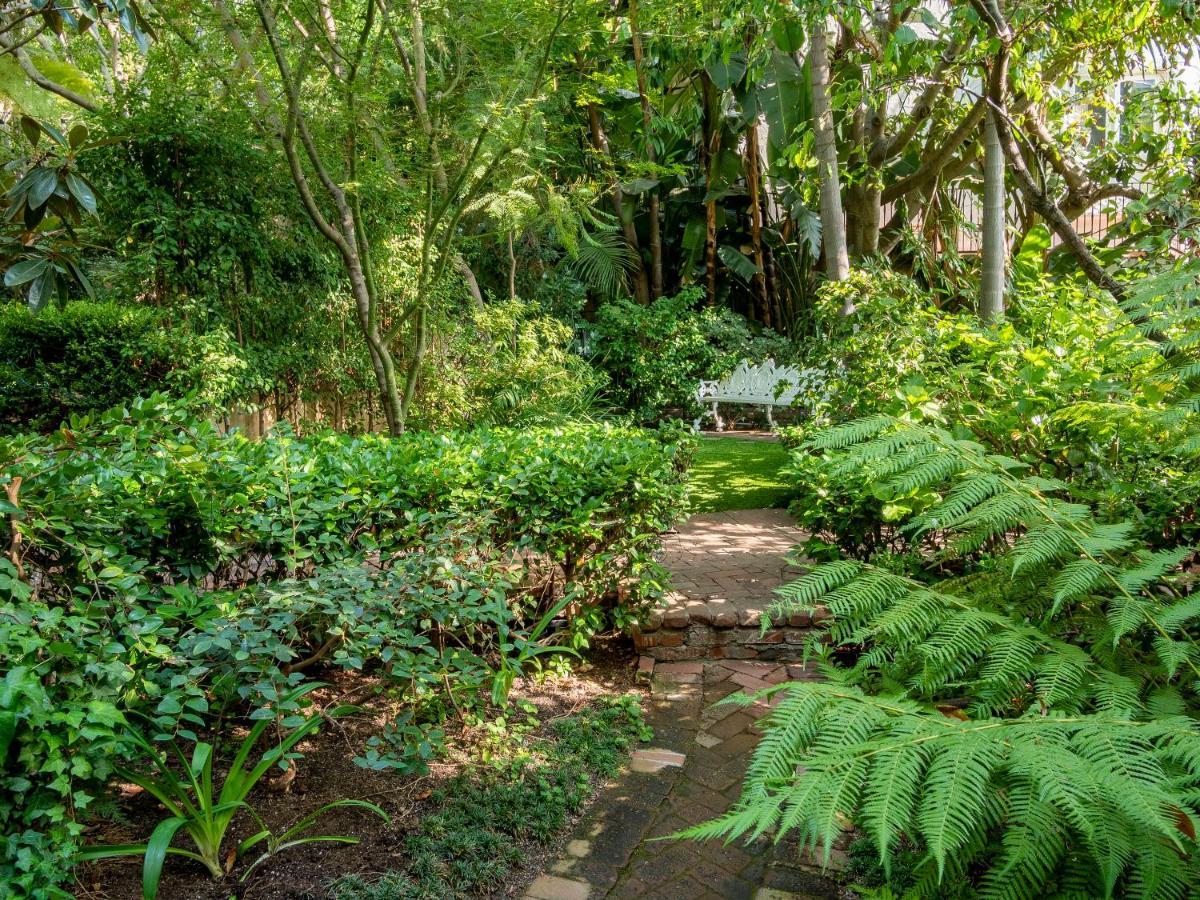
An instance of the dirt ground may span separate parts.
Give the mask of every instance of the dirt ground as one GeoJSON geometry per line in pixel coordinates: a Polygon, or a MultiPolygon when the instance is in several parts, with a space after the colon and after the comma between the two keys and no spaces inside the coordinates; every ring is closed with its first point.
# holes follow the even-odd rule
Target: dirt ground
{"type": "MultiPolygon", "coordinates": [[[[320,843],[291,848],[258,868],[244,885],[238,879],[258,853],[234,862],[226,878],[214,881],[199,863],[180,857],[168,856],[159,890],[160,900],[307,900],[327,897],[329,883],[346,874],[377,875],[403,867],[403,837],[432,807],[430,794],[461,771],[469,758],[468,748],[481,736],[473,730],[447,725],[447,740],[452,749],[450,758],[433,763],[427,776],[407,776],[367,770],[352,762],[390,714],[390,702],[372,696],[375,679],[343,674],[313,697],[324,707],[353,702],[363,711],[335,721],[298,747],[305,754],[287,791],[261,784],[250,798],[256,810],[276,833],[326,803],[345,798],[365,799],[380,806],[393,818],[390,826],[366,810],[336,809],[318,819],[310,834],[351,835],[361,839],[357,845],[320,843]]],[[[633,690],[636,655],[626,639],[598,642],[585,663],[569,676],[517,682],[512,697],[535,704],[543,728],[552,719],[572,714],[602,696],[633,690]]],[[[131,785],[118,786],[119,820],[95,823],[86,834],[89,843],[144,843],[165,812],[153,798],[131,785]]],[[[83,900],[138,900],[141,896],[141,857],[100,861],[78,869],[75,895],[83,900]]],[[[561,847],[530,844],[524,847],[526,864],[511,875],[498,897],[519,896],[561,847]]],[[[232,848],[258,829],[251,816],[242,814],[235,821],[225,847],[232,848]]],[[[174,845],[186,847],[186,836],[180,834],[174,845]]],[[[571,831],[564,827],[561,844],[571,831]]]]}

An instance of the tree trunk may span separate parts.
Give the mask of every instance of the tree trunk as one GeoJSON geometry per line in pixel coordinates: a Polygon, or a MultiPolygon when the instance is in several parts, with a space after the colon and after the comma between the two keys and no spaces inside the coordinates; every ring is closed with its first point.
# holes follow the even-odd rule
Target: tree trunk
{"type": "Polygon", "coordinates": [[[984,200],[983,207],[980,293],[978,313],[985,322],[999,322],[1005,315],[1006,230],[1006,208],[1004,155],[997,132],[995,110],[989,110],[984,122],[984,200]]]}
{"type": "MultiPolygon", "coordinates": [[[[610,199],[616,216],[620,222],[626,242],[631,251],[635,265],[633,276],[635,298],[644,305],[649,302],[650,293],[649,282],[641,252],[637,233],[631,218],[625,215],[623,200],[623,192],[613,172],[611,178],[610,199]]],[[[595,103],[588,103],[587,109],[592,147],[606,164],[611,164],[611,150],[604,130],[599,108],[595,103]]]]}
{"type": "MultiPolygon", "coordinates": [[[[646,157],[652,168],[656,165],[656,150],[654,144],[652,111],[649,99],[638,13],[637,0],[629,0],[629,22],[646,146],[646,157]]],[[[649,248],[651,259],[651,298],[656,299],[663,294],[663,257],[660,229],[660,202],[657,188],[652,188],[649,197],[649,248]]]]}
{"type": "MultiPolygon", "coordinates": [[[[820,187],[820,206],[826,274],[833,281],[842,281],[849,275],[849,261],[846,239],[846,226],[842,206],[838,158],[831,106],[829,57],[825,25],[822,20],[812,31],[810,57],[812,103],[814,126],[814,150],[817,161],[820,187]]],[[[848,299],[842,310],[844,316],[853,312],[853,305],[848,299]]]]}
{"type": "Polygon", "coordinates": [[[510,229],[507,236],[507,246],[509,266],[508,273],[508,293],[510,301],[515,301],[517,296],[516,291],[516,278],[517,262],[515,254],[513,233],[510,229]]]}
{"type": "Polygon", "coordinates": [[[239,66],[251,79],[255,97],[270,130],[284,152],[291,177],[306,211],[317,230],[337,248],[349,281],[357,318],[371,361],[390,434],[402,434],[404,427],[404,410],[399,394],[394,362],[387,341],[380,332],[365,245],[359,241],[361,223],[341,186],[329,174],[301,112],[270,6],[262,0],[255,4],[278,71],[286,87],[285,96],[289,117],[287,126],[278,115],[273,99],[262,78],[256,71],[249,46],[225,0],[215,0],[214,4],[222,19],[226,35],[239,60],[239,66]],[[317,200],[296,144],[297,137],[315,174],[337,215],[331,219],[326,217],[317,200]]]}
{"type": "Polygon", "coordinates": [[[706,71],[700,74],[704,109],[702,124],[702,159],[705,171],[705,242],[704,247],[706,304],[712,307],[716,302],[717,264],[717,217],[716,200],[712,198],[713,190],[713,172],[720,144],[719,95],[706,71]]]}
{"type": "Polygon", "coordinates": [[[974,0],[974,5],[988,25],[999,45],[992,63],[988,79],[986,100],[996,114],[994,118],[998,138],[1016,183],[1032,209],[1042,217],[1076,259],[1085,276],[1094,284],[1113,295],[1118,301],[1125,300],[1124,287],[1105,271],[1063,213],[1049,196],[1035,182],[1012,132],[1007,105],[1008,64],[1014,35],[997,0],[974,0]]]}
{"type": "Polygon", "coordinates": [[[766,263],[762,238],[763,219],[760,194],[760,184],[758,136],[758,123],[756,119],[748,125],[746,138],[745,175],[749,190],[751,221],[751,242],[753,259],[758,269],[754,282],[760,306],[758,319],[765,326],[772,327],[771,302],[766,263]]]}

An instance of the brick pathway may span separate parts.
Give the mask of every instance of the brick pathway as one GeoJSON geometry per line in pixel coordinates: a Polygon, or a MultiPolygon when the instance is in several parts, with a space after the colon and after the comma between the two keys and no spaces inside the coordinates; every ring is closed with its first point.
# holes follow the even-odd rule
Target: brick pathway
{"type": "MultiPolygon", "coordinates": [[[[738,660],[715,663],[693,662],[659,663],[653,676],[647,714],[655,733],[654,746],[634,752],[629,769],[606,788],[573,833],[564,856],[531,885],[524,897],[534,900],[796,900],[840,897],[837,885],[820,875],[818,866],[785,843],[775,847],[766,837],[749,846],[713,841],[655,840],[722,814],[739,795],[741,781],[752,750],[758,740],[757,719],[768,712],[765,703],[747,708],[713,703],[738,690],[756,690],[768,684],[811,677],[801,666],[738,660]]],[[[843,858],[835,851],[835,864],[843,858]]]]}
{"type": "MultiPolygon", "coordinates": [[[[634,752],[629,768],[604,789],[586,817],[578,823],[564,854],[525,893],[528,900],[793,900],[840,897],[839,887],[784,841],[778,846],[765,837],[750,845],[663,839],[670,834],[720,815],[736,800],[751,753],[760,736],[758,720],[770,710],[763,704],[747,707],[712,704],[738,690],[755,691],[767,685],[814,677],[797,662],[763,659],[780,650],[799,650],[783,637],[768,646],[742,640],[760,633],[757,618],[780,582],[789,575],[783,555],[801,536],[784,513],[771,509],[695,516],[666,539],[664,558],[678,590],[658,620],[636,637],[644,648],[638,672],[648,683],[647,718],[655,733],[654,746],[634,752]],[[662,636],[679,635],[680,641],[663,646],[662,636]],[[732,613],[733,621],[717,616],[732,613]]],[[[834,853],[834,867],[845,861],[841,848],[834,853]]],[[[798,633],[810,623],[787,626],[798,633]]]]}

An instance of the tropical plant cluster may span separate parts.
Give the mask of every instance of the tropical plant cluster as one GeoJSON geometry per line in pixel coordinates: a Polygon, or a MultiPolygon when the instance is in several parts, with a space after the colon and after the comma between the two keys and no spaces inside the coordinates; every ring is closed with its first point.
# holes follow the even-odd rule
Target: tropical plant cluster
{"type": "MultiPolygon", "coordinates": [[[[780,590],[773,617],[822,608],[831,616],[811,645],[829,681],[783,687],[736,810],[694,833],[705,835],[791,834],[825,854],[848,828],[861,835],[875,861],[867,880],[903,896],[1192,896],[1200,885],[1197,840],[1200,733],[1196,725],[1198,672],[1195,456],[1200,447],[1196,415],[1195,305],[1200,289],[1195,261],[1182,261],[1173,271],[1145,277],[1122,308],[1092,299],[1086,307],[1046,302],[1046,287],[1032,283],[999,329],[934,311],[915,311],[908,356],[892,352],[906,341],[896,323],[843,338],[843,354],[861,391],[847,394],[824,425],[792,438],[801,513],[820,534],[811,548],[827,560],[780,590]]],[[[895,302],[887,290],[881,298],[863,297],[862,309],[895,302]]]]}
{"type": "Polygon", "coordinates": [[[53,434],[5,439],[0,574],[0,651],[7,663],[0,700],[0,757],[3,761],[4,882],[13,892],[37,893],[64,879],[90,809],[119,760],[138,748],[130,732],[151,740],[211,744],[214,724],[305,717],[307,685],[331,669],[380,673],[403,710],[399,719],[361,751],[362,766],[416,771],[436,752],[441,722],[504,701],[514,678],[541,656],[551,629],[564,628],[554,647],[580,647],[594,630],[623,624],[660,591],[661,571],[652,554],[659,536],[681,513],[688,442],[676,432],[630,431],[606,425],[415,435],[402,440],[321,433],[302,439],[283,432],[257,442],[220,431],[182,404],[155,397],[93,418],[75,418],[53,434]]]}
{"type": "MultiPolygon", "coordinates": [[[[664,0],[527,4],[324,0],[301,15],[284,3],[88,3],[78,11],[40,3],[0,19],[5,213],[0,259],[10,300],[41,308],[86,297],[154,308],[168,327],[234,341],[246,363],[237,401],[287,406],[298,397],[329,401],[352,422],[380,421],[392,432],[451,421],[497,421],[536,371],[468,351],[489,344],[493,323],[474,321],[484,306],[524,301],[582,334],[629,319],[622,297],[642,307],[684,293],[701,299],[687,311],[726,312],[766,332],[811,337],[827,325],[817,307],[820,273],[840,284],[855,266],[876,261],[917,276],[942,306],[977,306],[986,316],[1003,315],[1006,256],[1034,244],[1058,273],[1074,272],[1119,299],[1123,259],[1170,257],[1195,216],[1195,80],[1174,76],[1196,56],[1191,3],[1097,0],[1047,10],[1040,4],[886,2],[868,10],[827,3],[664,0]],[[464,380],[498,402],[479,411],[464,380]]],[[[637,344],[610,358],[620,375],[606,404],[639,416],[680,405],[678,361],[662,369],[672,385],[662,398],[636,368],[637,344]]],[[[540,342],[548,358],[564,349],[548,322],[537,315],[513,322],[513,343],[540,342]]],[[[577,406],[606,387],[586,366],[570,365],[554,373],[577,406]]]]}

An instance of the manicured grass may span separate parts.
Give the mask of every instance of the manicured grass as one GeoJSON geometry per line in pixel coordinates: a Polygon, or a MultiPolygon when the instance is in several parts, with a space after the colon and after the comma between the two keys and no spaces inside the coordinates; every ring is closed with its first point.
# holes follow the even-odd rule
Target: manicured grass
{"type": "Polygon", "coordinates": [[[729,437],[702,437],[699,442],[692,467],[692,511],[697,512],[715,512],[729,510],[766,508],[784,506],[792,488],[779,476],[779,470],[788,460],[788,453],[779,442],[740,439],[729,437]]]}

